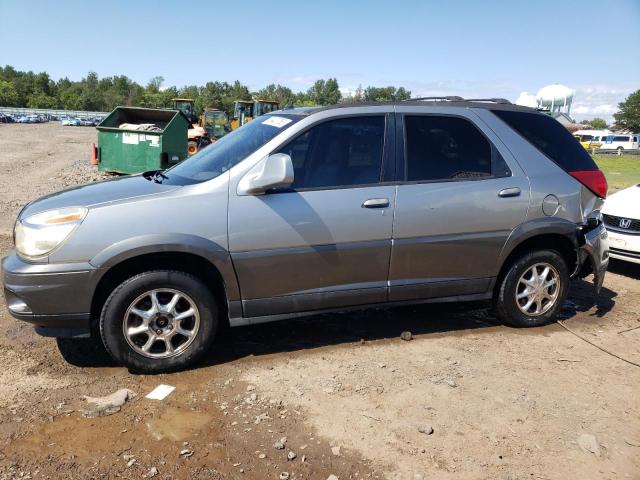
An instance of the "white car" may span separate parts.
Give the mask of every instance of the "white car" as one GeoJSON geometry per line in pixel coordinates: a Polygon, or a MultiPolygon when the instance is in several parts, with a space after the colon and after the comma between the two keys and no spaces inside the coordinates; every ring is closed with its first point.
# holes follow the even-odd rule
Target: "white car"
{"type": "Polygon", "coordinates": [[[640,184],[620,191],[607,198],[602,209],[604,223],[609,233],[610,257],[640,264],[640,184]]]}

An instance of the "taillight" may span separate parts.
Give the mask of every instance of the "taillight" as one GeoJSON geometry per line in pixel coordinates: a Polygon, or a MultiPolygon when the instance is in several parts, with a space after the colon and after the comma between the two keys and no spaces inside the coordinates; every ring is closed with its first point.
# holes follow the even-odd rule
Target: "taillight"
{"type": "Polygon", "coordinates": [[[569,173],[592,192],[596,195],[602,198],[606,198],[608,187],[607,181],[602,171],[598,170],[592,170],[590,171],[574,171],[569,173]]]}

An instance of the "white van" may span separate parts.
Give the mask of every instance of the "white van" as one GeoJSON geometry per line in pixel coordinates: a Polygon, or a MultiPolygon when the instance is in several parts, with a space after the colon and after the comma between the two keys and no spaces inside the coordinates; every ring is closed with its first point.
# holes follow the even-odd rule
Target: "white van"
{"type": "Polygon", "coordinates": [[[639,149],[639,143],[640,135],[634,134],[609,134],[609,135],[601,137],[600,142],[601,144],[600,149],[605,150],[619,150],[617,151],[639,149]]]}

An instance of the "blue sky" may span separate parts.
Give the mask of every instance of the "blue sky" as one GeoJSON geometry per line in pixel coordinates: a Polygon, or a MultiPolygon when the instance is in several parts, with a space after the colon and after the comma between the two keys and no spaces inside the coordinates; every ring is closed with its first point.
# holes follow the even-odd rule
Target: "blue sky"
{"type": "Polygon", "coordinates": [[[524,91],[532,93],[549,83],[562,83],[576,89],[573,115],[578,118],[598,116],[610,117],[618,102],[640,86],[640,0],[420,1],[256,1],[214,2],[154,1],[82,1],[0,0],[0,62],[23,70],[48,71],[55,79],[65,76],[75,80],[92,70],[102,76],[124,74],[144,84],[154,75],[164,76],[166,85],[202,84],[210,80],[239,80],[256,89],[272,82],[285,84],[296,91],[306,89],[317,78],[336,77],[345,92],[362,85],[403,85],[416,95],[453,94],[464,96],[501,96],[514,100],[524,91]]]}

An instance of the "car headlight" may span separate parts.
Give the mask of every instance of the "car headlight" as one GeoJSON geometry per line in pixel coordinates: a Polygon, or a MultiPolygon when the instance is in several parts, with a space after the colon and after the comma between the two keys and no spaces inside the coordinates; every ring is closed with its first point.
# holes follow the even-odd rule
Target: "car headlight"
{"type": "Polygon", "coordinates": [[[50,253],[65,241],[81,223],[89,211],[83,207],[67,207],[35,214],[16,222],[14,233],[16,250],[25,257],[34,258],[45,256],[50,253]]]}

